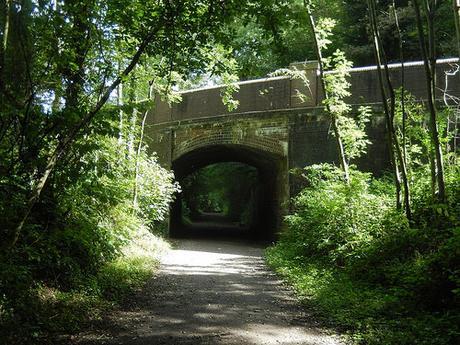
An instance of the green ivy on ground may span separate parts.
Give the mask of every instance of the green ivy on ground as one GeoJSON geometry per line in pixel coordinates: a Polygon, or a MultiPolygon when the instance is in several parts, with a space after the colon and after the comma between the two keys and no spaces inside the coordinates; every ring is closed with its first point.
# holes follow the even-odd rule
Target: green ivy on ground
{"type": "Polygon", "coordinates": [[[329,166],[309,167],[305,174],[310,185],[294,199],[295,211],[287,219],[287,230],[282,234],[280,242],[266,250],[266,258],[269,265],[293,286],[301,299],[329,324],[346,333],[357,344],[417,344],[436,345],[455,344],[460,337],[460,268],[459,172],[455,167],[448,171],[447,182],[450,200],[442,206],[430,201],[429,182],[420,177],[414,195],[414,219],[411,224],[391,206],[390,197],[392,190],[383,180],[375,181],[365,174],[354,172],[351,185],[347,186],[340,178],[340,172],[329,166]]]}
{"type": "Polygon", "coordinates": [[[124,248],[122,255],[102,265],[96,273],[81,279],[70,288],[65,289],[40,282],[30,285],[28,289],[19,289],[15,301],[7,300],[1,301],[1,314],[0,343],[11,344],[42,344],[54,343],[58,339],[79,331],[82,327],[98,320],[115,306],[123,302],[125,298],[144,285],[146,281],[154,275],[159,264],[159,255],[169,247],[168,243],[144,229],[140,229],[129,245],[124,248]]]}

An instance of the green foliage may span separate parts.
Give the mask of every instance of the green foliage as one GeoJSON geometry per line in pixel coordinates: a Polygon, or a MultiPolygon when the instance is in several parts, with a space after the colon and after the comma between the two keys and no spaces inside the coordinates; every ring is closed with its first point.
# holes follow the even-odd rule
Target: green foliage
{"type": "MultiPolygon", "coordinates": [[[[239,76],[244,79],[262,77],[275,70],[286,67],[292,62],[316,59],[314,51],[312,35],[308,31],[308,21],[303,0],[261,0],[248,2],[237,18],[226,26],[227,36],[234,50],[233,54],[240,67],[239,76]]],[[[328,54],[340,47],[354,64],[361,66],[373,65],[372,40],[369,30],[367,5],[365,1],[346,0],[342,1],[313,0],[314,10],[318,17],[333,18],[336,24],[333,30],[334,42],[330,45],[328,54]]],[[[438,56],[456,56],[456,43],[454,21],[450,1],[442,1],[438,4],[436,32],[438,56]]],[[[404,54],[407,61],[421,60],[413,7],[410,1],[396,1],[396,7],[404,40],[404,54]]],[[[395,22],[390,8],[392,0],[378,1],[378,20],[380,24],[380,30],[388,61],[399,61],[399,43],[397,39],[395,22]]]]}
{"type": "Polygon", "coordinates": [[[228,162],[209,165],[191,174],[181,181],[184,209],[188,212],[184,216],[191,219],[207,212],[220,213],[230,221],[237,222],[246,225],[252,225],[258,189],[260,188],[258,179],[259,177],[256,169],[248,165],[236,162],[228,162]]]}
{"type": "MultiPolygon", "coordinates": [[[[210,1],[173,3],[130,1],[128,10],[125,1],[107,2],[94,0],[77,2],[57,1],[29,1],[11,6],[10,11],[2,11],[0,22],[12,24],[2,42],[0,65],[0,99],[2,106],[0,117],[1,124],[0,143],[0,172],[5,188],[12,188],[12,179],[3,180],[3,176],[14,176],[22,188],[17,190],[18,199],[35,201],[30,194],[40,196],[42,183],[49,176],[47,170],[55,170],[53,162],[70,154],[74,142],[92,136],[91,122],[98,116],[101,125],[105,103],[117,103],[123,105],[120,117],[129,117],[130,123],[136,123],[134,113],[126,116],[128,100],[131,104],[144,98],[152,99],[152,89],[176,100],[178,95],[170,91],[184,85],[184,75],[204,73],[210,64],[224,63],[219,55],[208,53],[225,41],[222,36],[223,24],[231,19],[242,3],[233,1],[224,5],[210,1]],[[117,100],[110,92],[119,82],[117,100]],[[124,86],[127,94],[121,94],[124,86]]],[[[1,232],[14,243],[17,229],[21,230],[22,218],[28,218],[27,207],[24,202],[16,204],[20,212],[2,222],[1,232]]],[[[108,123],[102,125],[109,130],[114,128],[108,123]]],[[[230,105],[231,98],[226,99],[230,105]]]]}
{"type": "MultiPolygon", "coordinates": [[[[84,325],[99,319],[113,306],[122,302],[135,290],[143,286],[146,280],[151,277],[158,266],[158,254],[168,248],[164,242],[150,233],[147,229],[142,228],[137,233],[129,245],[125,248],[122,257],[106,262],[97,273],[81,277],[78,283],[70,289],[64,289],[55,285],[38,281],[32,285],[18,286],[18,277],[23,279],[28,275],[24,272],[6,272],[3,269],[13,266],[2,265],[2,269],[15,284],[17,290],[14,301],[10,299],[5,294],[0,301],[0,333],[1,339],[9,344],[27,344],[50,343],[54,342],[53,334],[75,333],[84,325]],[[21,328],[21,332],[16,331],[21,328]]],[[[2,284],[9,283],[2,279],[2,284]]]]}
{"type": "Polygon", "coordinates": [[[320,320],[325,324],[339,329],[342,333],[346,334],[349,341],[354,344],[381,345],[392,345],[396,344],[407,345],[417,344],[430,345],[454,344],[459,335],[458,325],[460,318],[456,311],[428,312],[405,308],[405,299],[408,295],[398,295],[393,288],[380,287],[361,281],[356,280],[352,275],[342,269],[335,269],[323,263],[313,259],[306,261],[295,257],[290,251],[290,245],[282,243],[268,249],[266,253],[267,262],[285,279],[294,287],[297,294],[313,313],[314,317],[320,320]]]}
{"type": "Polygon", "coordinates": [[[384,226],[390,217],[394,228],[401,228],[408,227],[402,216],[398,218],[393,212],[391,206],[391,199],[374,195],[369,191],[370,175],[354,171],[349,186],[341,180],[341,171],[333,166],[325,165],[322,166],[312,166],[305,169],[304,175],[310,188],[304,189],[294,200],[296,212],[286,218],[290,230],[288,236],[292,236],[291,240],[297,247],[299,255],[326,257],[336,265],[343,266],[365,257],[370,246],[375,240],[383,235],[384,226]]]}
{"type": "Polygon", "coordinates": [[[324,59],[324,69],[333,69],[333,73],[325,74],[324,79],[325,87],[328,97],[323,103],[328,106],[331,112],[331,115],[337,118],[346,114],[349,112],[351,107],[343,100],[350,95],[349,89],[351,85],[347,78],[350,74],[349,71],[352,66],[351,62],[347,60],[343,52],[337,49],[330,57],[324,59]]]}
{"type": "Polygon", "coordinates": [[[141,152],[138,162],[139,167],[138,178],[138,204],[136,209],[138,217],[144,220],[144,222],[154,229],[157,223],[165,221],[169,211],[170,204],[173,200],[174,194],[180,190],[179,185],[173,182],[174,177],[172,172],[160,167],[155,156],[146,154],[145,147],[141,152]]]}
{"type": "Polygon", "coordinates": [[[294,213],[286,217],[288,228],[282,235],[280,242],[267,251],[267,261],[292,284],[306,303],[315,307],[321,316],[334,325],[348,330],[351,339],[358,344],[449,344],[459,337],[460,283],[460,236],[459,225],[460,171],[457,166],[446,169],[446,184],[448,192],[447,204],[439,204],[431,194],[430,178],[423,169],[414,172],[413,219],[410,225],[404,215],[394,209],[391,200],[394,189],[388,179],[374,180],[369,175],[352,170],[350,185],[342,181],[340,170],[329,165],[307,167],[303,173],[308,185],[294,200],[294,213]]]}
{"type": "Polygon", "coordinates": [[[234,55],[239,67],[238,74],[242,79],[248,79],[252,77],[261,77],[281,66],[282,66],[278,61],[274,47],[273,39],[258,22],[256,17],[246,20],[239,18],[232,23],[228,29],[229,33],[229,37],[232,37],[232,45],[235,50],[234,55]]]}
{"type": "Polygon", "coordinates": [[[228,36],[231,45],[234,49],[233,53],[239,65],[239,77],[246,79],[257,77],[262,77],[273,71],[287,66],[293,61],[303,61],[307,58],[313,58],[311,52],[312,46],[311,39],[305,29],[307,22],[302,0],[285,0],[279,1],[269,0],[249,1],[236,19],[227,25],[228,36]]]}
{"type": "Polygon", "coordinates": [[[343,143],[346,157],[349,163],[353,160],[358,158],[365,153],[370,142],[367,138],[366,127],[372,113],[369,107],[363,106],[359,107],[357,115],[353,117],[350,114],[352,107],[344,100],[350,96],[349,89],[351,85],[349,81],[350,71],[352,64],[341,50],[337,50],[329,57],[324,59],[324,65],[326,69],[332,69],[333,71],[324,75],[324,83],[328,98],[322,102],[336,119],[338,130],[343,143]]]}
{"type": "Polygon", "coordinates": [[[110,293],[115,299],[123,291],[145,278],[135,267],[145,271],[140,261],[117,261],[142,228],[147,227],[153,232],[160,232],[174,193],[178,190],[171,173],[159,166],[154,155],[147,153],[144,143],[144,128],[138,125],[152,106],[155,92],[171,102],[180,98],[175,90],[184,87],[186,76],[205,73],[209,65],[221,63],[219,73],[230,72],[221,57],[229,54],[227,48],[221,48],[222,55],[209,53],[227,40],[223,36],[223,24],[230,21],[242,4],[236,1],[223,3],[211,1],[190,2],[110,1],[16,1],[8,10],[1,4],[0,19],[2,45],[0,52],[0,206],[0,316],[2,340],[11,335],[12,327],[21,325],[26,337],[61,328],[65,330],[67,316],[84,317],[85,312],[78,313],[78,306],[90,309],[93,302],[116,286],[117,290],[110,293]],[[77,306],[74,312],[50,308],[42,300],[43,291],[52,291],[53,299],[77,306]]]}
{"type": "Polygon", "coordinates": [[[222,84],[221,95],[223,104],[226,105],[229,111],[236,110],[239,104],[239,101],[233,98],[233,94],[239,90],[239,85],[236,83],[239,79],[237,75],[237,62],[231,55],[231,49],[226,49],[221,45],[217,45],[208,52],[210,62],[213,61],[207,68],[207,72],[211,75],[216,75],[220,77],[219,84],[222,84]]]}
{"type": "MultiPolygon", "coordinates": [[[[0,320],[4,337],[18,343],[33,342],[34,337],[44,337],[53,332],[75,331],[85,317],[90,317],[110,301],[118,301],[129,291],[143,282],[151,273],[156,264],[156,258],[151,256],[159,252],[159,246],[150,246],[149,252],[126,252],[134,243],[157,241],[152,234],[166,217],[171,200],[178,187],[173,181],[173,174],[159,166],[155,157],[146,153],[143,147],[139,155],[129,154],[128,145],[112,135],[117,133],[110,129],[112,112],[108,112],[104,121],[93,126],[93,134],[76,142],[71,156],[58,167],[50,179],[48,187],[23,231],[20,241],[11,251],[1,253],[0,276],[0,289],[1,293],[0,320]],[[139,167],[137,206],[133,205],[136,163],[139,167]],[[14,329],[21,323],[24,339],[14,336],[14,329]]],[[[0,207],[8,213],[13,212],[7,198],[0,200],[0,207]]]]}
{"type": "Polygon", "coordinates": [[[351,95],[349,89],[351,85],[349,81],[350,73],[353,64],[346,57],[344,52],[338,49],[327,57],[323,57],[323,53],[332,43],[333,32],[332,31],[336,24],[335,20],[325,17],[319,19],[317,24],[314,23],[314,19],[311,10],[312,2],[306,2],[306,6],[309,10],[311,14],[311,26],[315,32],[317,44],[317,54],[320,61],[322,71],[321,75],[325,96],[322,102],[332,119],[333,123],[333,132],[340,144],[338,145],[341,153],[342,167],[347,176],[348,166],[351,160],[358,158],[366,152],[367,146],[371,143],[367,139],[365,128],[371,114],[369,108],[365,107],[360,107],[356,118],[350,116],[351,106],[346,102],[346,98],[351,95]],[[343,145],[343,153],[340,147],[343,145]]]}
{"type": "Polygon", "coordinates": [[[323,17],[318,20],[315,29],[316,33],[318,42],[318,48],[322,51],[326,50],[332,43],[331,39],[333,35],[332,31],[336,25],[337,21],[331,18],[327,17],[323,17]]]}
{"type": "MultiPolygon", "coordinates": [[[[119,299],[130,289],[140,286],[157,262],[146,253],[158,252],[160,246],[150,233],[162,233],[170,201],[178,188],[171,173],[161,167],[143,144],[143,129],[138,124],[152,106],[155,93],[171,103],[180,99],[179,90],[211,80],[225,83],[220,96],[231,111],[239,104],[232,96],[238,89],[236,74],[245,77],[260,76],[294,61],[312,57],[312,41],[306,29],[308,19],[302,0],[222,1],[45,1],[26,0],[0,6],[1,45],[0,57],[0,238],[8,243],[22,219],[26,220],[15,247],[0,251],[0,339],[8,339],[9,343],[33,343],[46,334],[61,330],[76,330],[82,317],[97,317],[98,310],[119,299]],[[28,202],[42,176],[49,176],[38,200],[28,212],[28,202]],[[104,95],[115,80],[121,80],[117,94],[104,95]],[[130,244],[147,238],[141,250],[132,250],[130,244]],[[24,339],[12,336],[11,329],[24,329],[24,339]],[[59,152],[56,165],[48,172],[48,166],[55,152],[59,152]],[[130,74],[118,78],[127,66],[134,66],[130,74]]],[[[436,321],[429,312],[412,318],[417,331],[430,322],[434,325],[425,334],[446,322],[450,304],[458,306],[459,177],[458,167],[451,167],[445,176],[449,191],[446,204],[438,204],[430,192],[426,160],[431,149],[423,109],[412,100],[408,102],[407,149],[413,183],[414,223],[410,228],[403,216],[393,210],[388,202],[393,186],[371,180],[368,175],[354,172],[350,186],[345,186],[334,168],[310,169],[305,172],[312,187],[296,199],[297,212],[288,218],[291,230],[284,240],[295,253],[296,261],[321,258],[328,266],[318,273],[334,278],[338,267],[362,280],[391,290],[391,298],[379,295],[368,304],[382,312],[404,298],[408,317],[410,308],[441,309],[441,317],[436,321]]],[[[327,75],[326,86],[331,96],[328,105],[336,117],[348,160],[359,158],[368,143],[364,129],[371,113],[365,109],[352,121],[350,107],[343,101],[348,95],[347,71],[352,65],[336,47],[344,45],[355,61],[370,63],[364,5],[352,1],[336,2],[315,0],[315,13],[327,19],[319,21],[319,44],[330,56],[325,67],[337,71],[327,75]]],[[[224,179],[220,169],[208,172],[213,192],[193,195],[200,210],[212,208],[238,215],[240,221],[250,222],[251,207],[256,203],[250,193],[241,196],[242,190],[253,191],[257,188],[254,170],[247,181],[233,183],[241,171],[235,167],[224,179]],[[221,201],[230,197],[232,203],[224,205],[221,201]]],[[[450,3],[442,2],[438,11],[437,28],[442,55],[452,51],[450,3]]],[[[415,58],[413,11],[404,1],[398,8],[409,58],[415,58]]],[[[383,45],[394,46],[394,22],[385,12],[390,1],[380,1],[383,45]]],[[[351,293],[355,281],[345,274],[330,291],[345,285],[346,300],[359,302],[361,295],[351,293]]],[[[301,71],[280,71],[285,74],[306,81],[301,71]]],[[[307,272],[298,276],[318,279],[321,274],[307,272]]],[[[393,60],[398,49],[387,49],[389,60],[393,60]]],[[[339,299],[329,292],[330,301],[339,304],[339,299]]],[[[337,314],[342,323],[349,314],[337,314]]],[[[373,332],[383,333],[382,328],[372,328],[373,332]]],[[[361,315],[372,315],[369,307],[361,315]]]]}
{"type": "Polygon", "coordinates": [[[366,106],[360,106],[356,115],[354,118],[347,116],[340,117],[337,122],[342,139],[345,151],[349,160],[349,162],[358,158],[367,152],[367,148],[371,143],[368,138],[366,130],[366,126],[369,122],[372,114],[370,107],[366,106]]]}
{"type": "MultiPolygon", "coordinates": [[[[293,80],[299,80],[306,89],[309,89],[309,86],[310,82],[306,74],[306,70],[301,70],[297,69],[295,66],[292,68],[281,68],[269,74],[270,77],[282,76],[286,76],[293,80]]],[[[296,89],[296,95],[295,95],[301,102],[305,102],[308,100],[308,96],[300,91],[299,89],[296,89]]]]}

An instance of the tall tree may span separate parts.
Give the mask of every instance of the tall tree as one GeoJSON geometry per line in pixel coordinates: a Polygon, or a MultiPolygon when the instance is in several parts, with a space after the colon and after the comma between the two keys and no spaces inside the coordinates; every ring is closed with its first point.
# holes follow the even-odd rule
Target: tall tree
{"type": "Polygon", "coordinates": [[[427,93],[427,100],[430,119],[430,131],[434,157],[433,156],[434,165],[432,168],[432,172],[436,178],[438,191],[438,199],[444,203],[446,194],[445,189],[443,155],[439,137],[439,133],[437,121],[436,96],[437,83],[436,80],[436,62],[437,56],[436,45],[435,22],[436,12],[440,3],[438,0],[414,0],[414,6],[416,17],[421,54],[424,62],[427,93]]]}
{"type": "Polygon", "coordinates": [[[401,206],[401,199],[400,195],[401,189],[401,183],[404,187],[403,189],[404,195],[404,207],[408,219],[411,219],[410,190],[406,161],[395,129],[394,122],[396,101],[396,97],[393,85],[390,77],[388,63],[380,36],[377,19],[376,10],[376,4],[375,0],[368,0],[369,14],[374,45],[374,52],[376,61],[379,84],[387,126],[388,138],[388,143],[391,161],[394,171],[394,178],[396,189],[396,204],[399,209],[401,206]]]}
{"type": "Polygon", "coordinates": [[[405,70],[404,43],[404,39],[402,31],[400,26],[400,22],[395,0],[393,0],[391,6],[391,10],[396,28],[398,41],[399,54],[399,58],[401,66],[401,77],[400,81],[401,85],[400,90],[400,98],[402,117],[402,130],[401,128],[402,136],[402,149],[404,164],[407,165],[406,138],[406,131],[407,115],[405,107],[406,88],[405,87],[405,70]]]}
{"type": "Polygon", "coordinates": [[[457,53],[460,58],[460,1],[456,0],[452,0],[453,7],[454,23],[455,25],[456,37],[457,53]]]}
{"type": "Polygon", "coordinates": [[[332,127],[338,150],[340,163],[344,174],[345,181],[348,183],[350,182],[349,168],[345,153],[342,137],[339,129],[337,116],[331,108],[329,100],[329,92],[326,86],[324,71],[324,60],[322,50],[327,39],[321,39],[321,35],[325,35],[318,29],[313,13],[313,4],[311,0],[305,0],[304,3],[306,10],[308,14],[310,27],[313,34],[313,40],[316,54],[319,66],[319,73],[321,89],[325,100],[325,104],[327,111],[331,118],[332,127]]]}

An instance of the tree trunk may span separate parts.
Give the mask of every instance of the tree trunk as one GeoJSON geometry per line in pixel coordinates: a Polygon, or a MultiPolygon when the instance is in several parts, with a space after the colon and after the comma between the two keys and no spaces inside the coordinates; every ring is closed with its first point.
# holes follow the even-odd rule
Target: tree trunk
{"type": "Polygon", "coordinates": [[[455,24],[457,44],[457,52],[459,59],[460,57],[460,3],[458,6],[457,1],[458,0],[452,0],[453,4],[454,22],[455,24]]]}
{"type": "MultiPolygon", "coordinates": [[[[121,107],[123,104],[123,83],[121,82],[117,87],[117,106],[120,107],[119,112],[119,133],[118,142],[121,147],[123,143],[123,120],[124,116],[123,111],[121,107]]],[[[120,64],[119,62],[119,66],[120,68],[120,64]]]]}
{"type": "Polygon", "coordinates": [[[414,9],[415,9],[419,40],[422,56],[424,63],[427,88],[427,100],[430,117],[430,131],[434,154],[434,160],[436,170],[433,172],[436,177],[438,190],[438,198],[440,202],[445,202],[445,190],[444,173],[442,149],[441,148],[437,123],[437,113],[435,101],[436,83],[436,57],[434,23],[434,15],[435,7],[431,7],[427,0],[424,0],[426,23],[423,22],[419,4],[419,0],[414,0],[414,9]],[[426,40],[424,29],[424,23],[428,29],[428,43],[426,40]]]}
{"type": "Polygon", "coordinates": [[[431,189],[433,201],[436,197],[436,183],[437,185],[436,170],[435,157],[432,151],[432,149],[431,147],[428,151],[429,157],[431,177],[431,189]]]}
{"type": "Polygon", "coordinates": [[[11,40],[10,36],[12,19],[12,0],[5,0],[4,5],[3,3],[5,14],[5,22],[3,28],[3,34],[0,51],[0,99],[3,103],[3,97],[16,108],[19,109],[23,109],[23,104],[12,91],[8,90],[5,84],[5,56],[8,46],[9,40],[11,40]]]}
{"type": "Polygon", "coordinates": [[[392,6],[395,23],[398,35],[398,42],[399,54],[401,66],[401,89],[400,96],[401,100],[402,124],[402,150],[404,162],[407,166],[407,147],[406,128],[407,116],[405,106],[405,66],[403,46],[403,37],[396,8],[395,0],[393,0],[392,6]]]}
{"type": "MultiPolygon", "coordinates": [[[[133,208],[134,212],[137,208],[138,202],[139,168],[139,158],[141,153],[143,142],[144,133],[145,125],[148,113],[148,110],[145,110],[143,118],[141,124],[141,128],[139,142],[137,148],[136,156],[135,161],[135,179],[133,195],[133,208]]],[[[148,95],[149,100],[153,99],[153,81],[149,81],[149,90],[148,95]]]]}
{"type": "Polygon", "coordinates": [[[410,203],[411,199],[410,194],[410,188],[408,172],[407,155],[406,130],[406,126],[407,116],[405,106],[405,65],[403,47],[403,39],[402,32],[400,27],[398,15],[396,9],[395,1],[393,0],[393,7],[395,22],[398,34],[399,51],[401,66],[401,92],[400,97],[402,117],[402,153],[400,149],[397,151],[401,153],[400,161],[403,172],[403,180],[405,188],[404,193],[404,199],[406,211],[406,215],[409,220],[411,219],[411,208],[410,203]]]}
{"type": "Polygon", "coordinates": [[[8,43],[9,32],[10,20],[10,16],[11,6],[12,0],[6,0],[4,6],[5,4],[5,20],[3,33],[2,44],[2,56],[4,56],[4,52],[6,51],[8,43]]]}
{"type": "Polygon", "coordinates": [[[12,0],[6,0],[4,4],[2,4],[2,7],[4,7],[4,17],[5,15],[3,31],[2,44],[0,52],[0,86],[3,81],[3,72],[5,61],[5,56],[8,45],[9,32],[11,13],[11,4],[12,0]]]}
{"type": "MultiPolygon", "coordinates": [[[[138,111],[136,107],[133,107],[131,115],[129,133],[128,131],[127,142],[128,157],[136,159],[134,145],[135,147],[135,142],[138,119],[138,111]]],[[[134,105],[137,101],[137,94],[135,88],[135,81],[131,76],[129,86],[129,102],[134,105]]]]}
{"type": "MultiPolygon", "coordinates": [[[[313,35],[314,46],[319,65],[319,75],[320,79],[321,89],[326,100],[328,99],[328,95],[325,84],[324,77],[324,66],[322,54],[321,50],[319,46],[317,33],[315,21],[313,16],[311,7],[312,5],[311,0],[305,0],[304,3],[305,7],[307,10],[310,25],[313,35]]],[[[348,163],[346,159],[344,147],[340,132],[337,123],[337,119],[332,113],[328,105],[326,103],[326,111],[330,114],[331,118],[332,127],[336,141],[341,166],[344,173],[344,177],[347,184],[351,183],[350,182],[349,169],[348,163]]]]}
{"type": "Polygon", "coordinates": [[[373,35],[374,53],[376,61],[379,84],[386,121],[388,134],[388,143],[391,163],[393,167],[393,172],[396,191],[396,205],[399,210],[401,207],[401,179],[397,161],[395,155],[395,148],[394,139],[395,139],[393,122],[394,106],[394,93],[390,92],[392,105],[391,106],[391,110],[388,104],[388,99],[386,89],[384,85],[384,81],[382,64],[381,43],[377,26],[375,7],[374,0],[368,0],[368,4],[371,28],[373,35]]]}
{"type": "Polygon", "coordinates": [[[379,47],[379,51],[382,55],[383,64],[385,77],[390,96],[390,120],[389,124],[391,128],[391,134],[393,138],[394,148],[396,155],[396,162],[399,166],[402,178],[404,197],[404,208],[408,219],[411,220],[410,193],[410,188],[408,180],[407,167],[397,134],[394,123],[396,99],[395,91],[391,79],[388,64],[382,41],[379,34],[376,13],[376,7],[375,0],[373,0],[373,15],[374,27],[376,34],[379,47]]]}
{"type": "Polygon", "coordinates": [[[65,91],[65,111],[69,111],[71,112],[79,108],[81,98],[80,98],[84,88],[85,63],[87,54],[90,48],[90,38],[91,30],[86,19],[89,15],[90,7],[84,4],[79,4],[69,13],[73,18],[73,27],[76,34],[75,39],[74,37],[76,50],[71,62],[74,64],[75,68],[65,68],[64,71],[63,76],[67,81],[65,91]]]}

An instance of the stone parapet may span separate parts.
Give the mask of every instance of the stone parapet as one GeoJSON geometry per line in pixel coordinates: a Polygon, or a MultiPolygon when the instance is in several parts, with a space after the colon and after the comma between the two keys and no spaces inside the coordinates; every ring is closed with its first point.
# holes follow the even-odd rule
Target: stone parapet
{"type": "MultiPolygon", "coordinates": [[[[286,76],[273,77],[239,82],[239,91],[235,93],[234,97],[239,103],[238,108],[233,111],[229,111],[222,101],[221,95],[223,87],[218,86],[203,88],[181,92],[182,101],[171,106],[157,97],[154,108],[149,117],[149,124],[156,124],[245,113],[260,111],[268,111],[309,107],[317,107],[321,105],[322,95],[319,86],[318,65],[316,61],[291,64],[290,68],[305,70],[309,81],[308,86],[299,80],[290,79],[286,76]],[[306,99],[299,98],[299,93],[306,95],[306,99]]],[[[378,83],[377,66],[355,68],[350,70],[351,95],[347,101],[352,104],[372,104],[381,102],[381,98],[378,83]]],[[[446,73],[455,69],[459,59],[444,59],[438,60],[437,71],[438,89],[436,94],[437,100],[442,100],[445,92],[460,98],[460,73],[453,75],[446,73]]],[[[406,89],[418,100],[426,100],[426,81],[422,62],[404,63],[406,89]]],[[[392,82],[395,88],[401,87],[401,64],[390,64],[389,68],[392,82]]]]}

